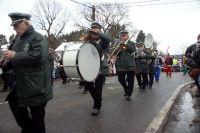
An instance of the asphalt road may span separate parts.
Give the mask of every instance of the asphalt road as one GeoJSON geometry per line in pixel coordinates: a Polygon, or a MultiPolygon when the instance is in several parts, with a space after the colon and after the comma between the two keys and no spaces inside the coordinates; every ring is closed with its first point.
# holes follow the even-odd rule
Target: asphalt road
{"type": "MultiPolygon", "coordinates": [[[[190,78],[181,74],[183,73],[173,73],[171,78],[167,77],[162,73],[160,81],[154,83],[153,89],[147,89],[143,92],[139,91],[138,86],[136,81],[135,83],[134,92],[131,101],[126,101],[123,96],[123,90],[121,86],[117,80],[116,76],[111,77],[107,77],[106,84],[104,87],[103,96],[103,103],[100,115],[95,117],[90,115],[91,108],[93,103],[89,93],[85,94],[82,94],[83,89],[78,89],[78,82],[71,82],[63,85],[59,79],[54,82],[54,97],[48,104],[46,110],[46,127],[47,133],[140,133],[144,132],[146,128],[175,90],[177,87],[183,83],[190,81],[190,78]]],[[[1,104],[7,93],[0,93],[0,133],[19,133],[20,129],[17,125],[15,121],[7,104],[1,104]]]]}

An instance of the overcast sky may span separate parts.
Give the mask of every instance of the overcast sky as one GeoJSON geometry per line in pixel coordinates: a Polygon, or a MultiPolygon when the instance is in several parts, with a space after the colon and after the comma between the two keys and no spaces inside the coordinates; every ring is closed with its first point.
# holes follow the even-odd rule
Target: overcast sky
{"type": "MultiPolygon", "coordinates": [[[[114,2],[128,3],[127,6],[129,6],[130,14],[129,13],[130,18],[130,22],[133,22],[133,27],[142,30],[146,33],[151,32],[155,40],[160,43],[158,47],[162,51],[166,52],[168,46],[170,46],[169,50],[170,54],[183,53],[185,45],[189,45],[196,42],[197,35],[200,34],[200,0],[158,0],[151,2],[144,2],[150,0],[101,0],[101,2],[111,2],[116,3],[114,2]]],[[[15,33],[10,25],[11,21],[9,17],[8,18],[8,13],[13,12],[29,12],[33,7],[33,5],[36,0],[0,0],[1,23],[0,24],[0,33],[5,35],[8,37],[13,33],[15,33]]],[[[64,6],[67,6],[69,11],[73,13],[73,7],[77,5],[69,0],[57,0],[63,3],[64,6]]],[[[76,0],[82,3],[89,1],[95,3],[93,4],[98,4],[98,0],[76,0]]],[[[67,28],[66,32],[68,33],[74,28],[67,28]]],[[[68,25],[68,27],[72,27],[72,25],[68,25]]]]}

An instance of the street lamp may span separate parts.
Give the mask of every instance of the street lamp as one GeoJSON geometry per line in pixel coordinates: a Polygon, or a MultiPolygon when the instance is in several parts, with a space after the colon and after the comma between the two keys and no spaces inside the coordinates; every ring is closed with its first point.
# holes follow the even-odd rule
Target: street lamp
{"type": "Polygon", "coordinates": [[[71,1],[81,5],[92,9],[92,16],[91,17],[94,22],[95,20],[95,11],[96,9],[94,5],[90,6],[86,5],[82,3],[80,3],[74,0],[71,0],[71,1]]]}

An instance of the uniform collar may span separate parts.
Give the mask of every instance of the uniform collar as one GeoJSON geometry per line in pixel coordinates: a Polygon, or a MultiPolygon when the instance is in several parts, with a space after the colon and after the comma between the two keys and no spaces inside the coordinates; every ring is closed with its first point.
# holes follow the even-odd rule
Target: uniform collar
{"type": "Polygon", "coordinates": [[[28,27],[26,31],[22,34],[20,38],[24,38],[25,36],[30,34],[34,32],[34,30],[33,26],[29,26],[31,27],[28,27]]]}

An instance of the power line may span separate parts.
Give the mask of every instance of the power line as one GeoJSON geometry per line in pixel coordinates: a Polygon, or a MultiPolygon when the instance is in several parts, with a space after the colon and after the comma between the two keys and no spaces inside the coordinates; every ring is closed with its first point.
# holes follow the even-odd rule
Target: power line
{"type": "Polygon", "coordinates": [[[141,1],[133,2],[121,3],[119,4],[132,4],[145,3],[149,3],[150,2],[151,3],[157,1],[161,1],[159,0],[147,0],[145,1],[141,1]]]}
{"type": "Polygon", "coordinates": [[[159,3],[161,2],[157,3],[159,1],[161,0],[149,0],[147,1],[134,2],[130,2],[126,3],[128,2],[124,3],[112,3],[114,4],[109,3],[109,5],[103,5],[106,6],[111,6],[118,5],[122,5],[126,7],[139,6],[150,6],[163,5],[178,4],[182,4],[195,2],[199,2],[199,0],[195,0],[185,1],[171,2],[159,3]],[[138,4],[140,3],[145,3],[143,4],[138,4]],[[144,4],[146,3],[151,3],[149,4],[144,4]],[[156,3],[154,3],[155,1],[156,3]]]}
{"type": "Polygon", "coordinates": [[[75,0],[71,0],[71,1],[81,5],[92,9],[92,16],[91,17],[94,22],[95,20],[95,11],[96,9],[94,5],[90,6],[84,4],[76,1],[75,0]]]}
{"type": "MultiPolygon", "coordinates": [[[[109,6],[120,5],[124,5],[128,4],[126,5],[130,4],[134,4],[145,3],[149,3],[157,1],[161,1],[159,0],[147,0],[145,1],[140,1],[134,2],[120,3],[112,3],[114,4],[110,3],[108,4],[110,5],[103,5],[105,6],[109,6]]],[[[101,6],[100,3],[99,5],[101,6]]]]}
{"type": "MultiPolygon", "coordinates": [[[[165,5],[178,4],[183,4],[188,3],[197,2],[200,0],[193,0],[189,1],[184,1],[172,2],[158,3],[144,4],[137,4],[132,6],[148,6],[161,5],[165,5]]],[[[123,2],[122,4],[124,4],[123,2]]],[[[131,4],[130,2],[129,4],[131,4]]],[[[132,2],[132,4],[133,4],[133,3],[132,2]]]]}
{"type": "Polygon", "coordinates": [[[72,0],[71,1],[73,2],[81,5],[89,8],[92,8],[92,6],[89,6],[85,4],[72,0]]]}

